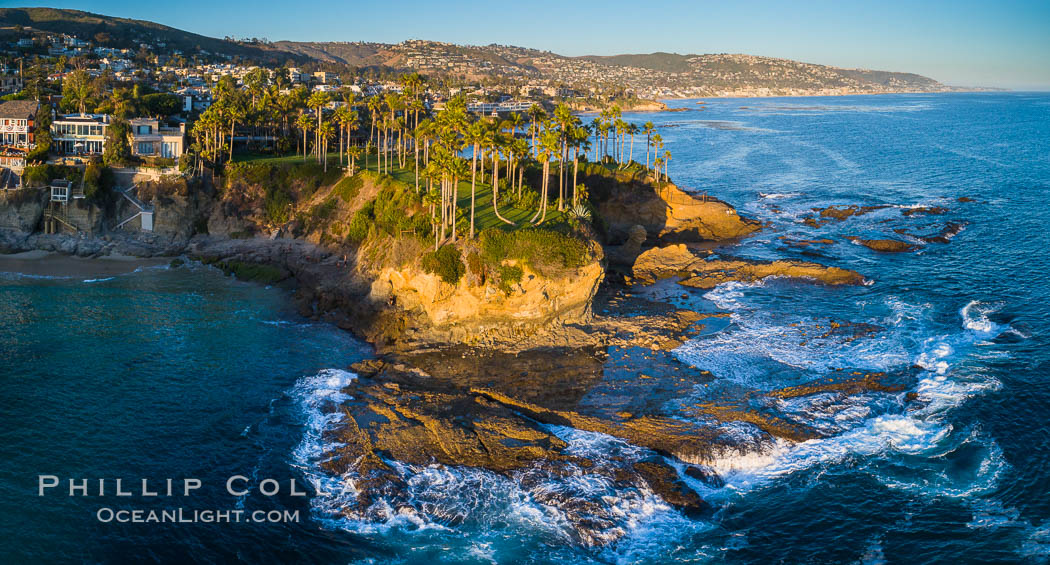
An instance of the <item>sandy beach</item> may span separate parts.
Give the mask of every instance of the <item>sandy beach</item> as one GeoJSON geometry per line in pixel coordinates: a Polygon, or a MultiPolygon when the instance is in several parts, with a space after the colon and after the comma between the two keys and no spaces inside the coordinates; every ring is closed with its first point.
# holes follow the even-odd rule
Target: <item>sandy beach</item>
{"type": "Polygon", "coordinates": [[[131,272],[141,267],[151,267],[168,263],[171,258],[145,258],[117,255],[113,255],[96,258],[85,258],[45,251],[36,250],[6,255],[0,254],[0,272],[19,273],[36,276],[71,277],[96,278],[123,274],[131,272]]]}

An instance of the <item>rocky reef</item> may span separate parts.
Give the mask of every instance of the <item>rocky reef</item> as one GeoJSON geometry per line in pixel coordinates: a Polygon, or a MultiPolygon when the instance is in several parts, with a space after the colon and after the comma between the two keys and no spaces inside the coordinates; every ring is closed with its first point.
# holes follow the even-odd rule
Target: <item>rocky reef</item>
{"type": "Polygon", "coordinates": [[[639,255],[632,268],[633,277],[640,283],[652,283],[659,279],[675,276],[683,277],[678,283],[684,286],[707,289],[729,281],[753,282],[768,277],[783,277],[810,280],[832,285],[849,284],[860,284],[864,282],[863,276],[854,271],[808,262],[782,260],[774,261],[758,261],[738,259],[717,259],[705,258],[692,251],[684,244],[649,249],[639,255]]]}

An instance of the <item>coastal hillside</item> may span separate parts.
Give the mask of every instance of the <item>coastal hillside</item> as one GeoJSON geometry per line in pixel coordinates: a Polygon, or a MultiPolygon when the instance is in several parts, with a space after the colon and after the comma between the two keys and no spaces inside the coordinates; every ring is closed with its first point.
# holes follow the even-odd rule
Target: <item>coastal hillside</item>
{"type": "Polygon", "coordinates": [[[117,17],[75,10],[48,8],[0,8],[0,38],[19,30],[69,34],[86,39],[92,39],[109,47],[138,49],[140,43],[161,44],[171,53],[178,51],[187,55],[202,52],[225,55],[263,62],[282,63],[289,59],[304,59],[283,51],[275,50],[262,43],[253,44],[209,37],[148,21],[117,17]]]}
{"type": "Polygon", "coordinates": [[[685,55],[664,53],[569,57],[546,51],[505,45],[469,46],[413,39],[397,44],[330,42],[301,42],[281,41],[274,44],[276,48],[322,61],[364,67],[379,67],[430,74],[460,76],[473,79],[495,76],[553,81],[573,85],[618,83],[637,92],[644,97],[719,96],[882,93],[891,92],[937,92],[951,89],[933,79],[912,73],[842,68],[775,58],[741,54],[703,54],[685,55]]]}
{"type": "Polygon", "coordinates": [[[0,8],[0,38],[19,30],[72,34],[84,38],[102,38],[108,46],[137,49],[140,43],[151,44],[165,54],[217,56],[269,64],[302,64],[331,65],[399,72],[416,72],[430,76],[472,80],[495,78],[528,84],[532,82],[563,85],[578,93],[614,85],[645,99],[705,97],[710,96],[760,96],[939,92],[953,89],[930,78],[911,73],[843,68],[747,54],[683,54],[663,53],[570,57],[532,48],[492,44],[483,46],[463,45],[423,40],[409,40],[398,43],[269,41],[265,39],[212,38],[150,22],[70,10],[46,8],[0,8]]]}

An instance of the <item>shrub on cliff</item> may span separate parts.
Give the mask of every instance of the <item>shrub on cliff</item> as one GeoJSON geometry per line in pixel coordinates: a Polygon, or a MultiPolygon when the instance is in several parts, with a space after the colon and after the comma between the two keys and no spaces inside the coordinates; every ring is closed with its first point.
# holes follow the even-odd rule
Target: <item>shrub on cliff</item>
{"type": "Polygon", "coordinates": [[[444,282],[455,285],[459,282],[466,272],[466,266],[462,260],[460,250],[453,245],[446,245],[436,250],[422,255],[422,265],[425,272],[438,275],[444,282]]]}
{"type": "Polygon", "coordinates": [[[85,169],[83,175],[84,193],[87,198],[97,201],[100,201],[106,198],[115,183],[115,178],[111,169],[98,163],[91,163],[85,169]]]}
{"type": "Polygon", "coordinates": [[[72,166],[67,166],[44,164],[45,165],[26,166],[23,175],[23,181],[29,186],[44,186],[48,184],[53,180],[62,178],[71,180],[75,184],[79,183],[83,172],[79,168],[72,166]]]}
{"type": "Polygon", "coordinates": [[[336,169],[325,172],[320,164],[311,162],[294,164],[284,163],[229,163],[225,170],[226,188],[233,188],[239,185],[253,185],[262,188],[264,193],[271,194],[277,191],[283,191],[290,196],[294,194],[301,198],[309,197],[321,186],[335,183],[341,173],[336,169]]]}
{"type": "Polygon", "coordinates": [[[522,262],[535,272],[545,276],[553,276],[566,269],[576,269],[586,264],[590,260],[588,247],[586,243],[574,237],[553,230],[536,228],[529,228],[511,232],[507,232],[496,229],[486,229],[480,235],[482,257],[488,265],[497,266],[505,259],[515,259],[522,262]]]}
{"type": "Polygon", "coordinates": [[[509,295],[511,293],[513,285],[518,284],[521,280],[524,274],[522,269],[515,265],[501,265],[498,270],[500,279],[499,284],[499,288],[509,295]]]}
{"type": "MultiPolygon", "coordinates": [[[[429,216],[423,205],[422,199],[411,186],[395,181],[389,177],[379,177],[372,180],[381,187],[375,198],[367,202],[355,214],[350,223],[347,238],[351,243],[359,243],[368,238],[370,234],[384,234],[398,239],[409,234],[422,238],[427,238],[432,234],[429,216]]],[[[352,182],[345,185],[341,182],[332,191],[345,200],[355,198],[357,189],[352,182]],[[353,190],[353,196],[345,195],[337,190],[353,190]]]]}

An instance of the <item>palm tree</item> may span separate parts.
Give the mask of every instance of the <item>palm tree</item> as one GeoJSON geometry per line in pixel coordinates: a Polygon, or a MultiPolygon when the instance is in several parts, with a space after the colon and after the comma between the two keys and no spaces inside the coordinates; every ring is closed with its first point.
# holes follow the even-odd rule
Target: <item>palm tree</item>
{"type": "Polygon", "coordinates": [[[361,147],[353,146],[349,147],[347,151],[350,162],[350,166],[349,173],[351,176],[356,174],[356,160],[360,157],[363,152],[361,147]]]}
{"type": "Polygon", "coordinates": [[[339,163],[342,164],[344,145],[345,133],[348,128],[348,124],[352,121],[351,116],[352,112],[349,106],[343,105],[338,108],[335,113],[334,116],[335,121],[339,124],[339,163]]]}
{"type": "Polygon", "coordinates": [[[492,137],[488,139],[491,143],[491,150],[493,161],[492,184],[492,201],[494,212],[498,219],[513,226],[515,224],[501,215],[498,208],[498,183],[500,152],[500,148],[506,145],[503,134],[497,130],[492,133],[492,137]]]}
{"type": "Polygon", "coordinates": [[[650,158],[650,154],[651,140],[652,136],[655,132],[655,127],[652,121],[648,121],[644,124],[642,132],[646,134],[647,138],[646,142],[647,150],[647,154],[646,169],[649,170],[650,158]]]}
{"type": "Polygon", "coordinates": [[[639,132],[639,128],[637,124],[629,123],[627,127],[626,133],[630,135],[630,143],[629,156],[627,162],[627,167],[633,162],[633,147],[635,135],[639,132]]]}
{"type": "MultiPolygon", "coordinates": [[[[319,151],[321,146],[320,139],[321,132],[322,112],[323,107],[331,100],[327,92],[317,91],[310,95],[307,104],[309,108],[315,110],[316,114],[316,123],[315,136],[316,140],[315,145],[315,150],[319,151]]],[[[321,158],[320,153],[317,154],[318,160],[321,158]]]]}
{"type": "Polygon", "coordinates": [[[560,145],[560,137],[552,124],[545,124],[545,128],[541,136],[540,143],[540,153],[543,160],[543,165],[540,200],[540,207],[530,221],[536,225],[540,225],[545,221],[548,201],[548,191],[550,171],[550,159],[558,152],[560,145]],[[535,221],[539,216],[539,222],[535,221]]]}
{"type": "Polygon", "coordinates": [[[540,105],[536,104],[532,104],[528,110],[531,122],[530,126],[531,140],[531,152],[534,152],[538,157],[538,147],[536,141],[539,131],[541,123],[546,117],[546,113],[540,105]]]}
{"type": "Polygon", "coordinates": [[[564,205],[565,189],[564,184],[564,165],[567,154],[567,145],[571,127],[573,122],[573,117],[569,108],[566,104],[560,103],[555,110],[555,120],[560,129],[561,145],[559,156],[559,188],[558,211],[564,211],[564,205]]]}
{"type": "Polygon", "coordinates": [[[529,142],[524,139],[514,139],[512,145],[514,154],[519,155],[518,163],[517,167],[518,171],[517,189],[516,196],[520,199],[522,191],[523,179],[526,160],[529,159],[529,142]]]}
{"type": "Polygon", "coordinates": [[[475,223],[475,203],[477,166],[479,147],[485,139],[485,129],[483,123],[479,121],[475,121],[468,126],[464,133],[464,140],[471,148],[472,155],[471,164],[471,199],[470,222],[470,231],[469,238],[474,239],[475,223]]]}
{"type": "Polygon", "coordinates": [[[304,161],[306,160],[307,152],[307,134],[312,128],[312,119],[305,113],[301,113],[296,120],[296,126],[302,131],[303,137],[303,143],[302,148],[304,161]]]}
{"type": "Polygon", "coordinates": [[[573,180],[572,184],[573,190],[572,206],[574,209],[578,205],[577,176],[578,172],[579,156],[581,150],[586,157],[589,141],[589,134],[586,127],[573,127],[571,134],[571,141],[573,149],[573,180]]]}
{"type": "Polygon", "coordinates": [[[325,120],[322,123],[318,130],[318,134],[321,141],[321,153],[323,156],[323,170],[327,173],[327,164],[328,146],[329,140],[335,135],[335,128],[333,127],[332,122],[325,120]]]}
{"type": "Polygon", "coordinates": [[[651,139],[654,150],[654,172],[659,172],[659,167],[655,165],[655,160],[663,146],[662,137],[660,134],[654,134],[651,139]]]}
{"type": "Polygon", "coordinates": [[[594,147],[595,151],[594,162],[600,163],[598,152],[601,145],[600,138],[603,121],[599,118],[594,118],[590,124],[590,131],[595,137],[594,147]]]}

